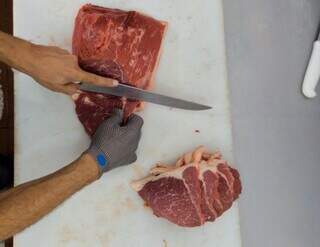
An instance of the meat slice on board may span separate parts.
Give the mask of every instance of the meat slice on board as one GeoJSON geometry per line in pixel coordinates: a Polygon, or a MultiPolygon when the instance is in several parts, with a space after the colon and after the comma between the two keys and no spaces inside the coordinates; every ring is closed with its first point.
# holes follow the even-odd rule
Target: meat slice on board
{"type": "MultiPolygon", "coordinates": [[[[161,47],[167,25],[167,23],[153,18],[135,11],[126,11],[101,7],[87,4],[80,9],[76,18],[73,36],[73,52],[78,58],[80,67],[89,72],[119,80],[119,82],[129,84],[144,89],[148,89],[152,86],[161,51],[161,47]]],[[[141,102],[128,100],[124,98],[93,93],[84,93],[72,95],[76,105],[76,112],[87,133],[92,135],[101,122],[110,115],[114,108],[120,108],[124,109],[124,117],[125,119],[135,111],[141,108],[141,102]]]]}
{"type": "Polygon", "coordinates": [[[229,208],[238,197],[242,190],[240,178],[238,171],[230,167],[226,161],[222,159],[220,152],[210,153],[205,151],[204,147],[200,146],[195,151],[184,154],[174,165],[158,164],[150,170],[150,175],[142,179],[132,182],[132,187],[142,198],[145,202],[153,211],[156,216],[165,218],[175,224],[185,227],[193,227],[202,225],[208,221],[213,221],[229,208]]]}

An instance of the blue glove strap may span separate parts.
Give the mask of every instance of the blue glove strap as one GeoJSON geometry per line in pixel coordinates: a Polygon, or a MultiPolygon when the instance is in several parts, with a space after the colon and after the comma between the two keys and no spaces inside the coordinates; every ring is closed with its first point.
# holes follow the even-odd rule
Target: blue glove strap
{"type": "Polygon", "coordinates": [[[104,153],[99,149],[93,146],[94,147],[91,147],[85,152],[91,155],[96,162],[101,174],[107,170],[110,162],[106,154],[104,153]]]}
{"type": "Polygon", "coordinates": [[[100,153],[96,156],[96,160],[101,169],[104,170],[107,164],[107,161],[104,154],[100,153]]]}

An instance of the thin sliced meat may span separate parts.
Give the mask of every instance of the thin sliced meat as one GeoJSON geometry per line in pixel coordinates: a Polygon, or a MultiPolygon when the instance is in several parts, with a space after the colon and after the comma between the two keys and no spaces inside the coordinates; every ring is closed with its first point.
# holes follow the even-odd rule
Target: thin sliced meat
{"type": "Polygon", "coordinates": [[[149,207],[151,207],[155,215],[165,218],[178,225],[186,227],[192,227],[199,226],[208,221],[213,221],[231,207],[235,199],[237,199],[242,190],[240,178],[238,171],[228,165],[219,152],[211,153],[205,152],[204,147],[198,147],[195,151],[184,154],[176,163],[172,165],[158,164],[150,170],[150,175],[142,179],[133,182],[132,186],[139,194],[149,207]]]}

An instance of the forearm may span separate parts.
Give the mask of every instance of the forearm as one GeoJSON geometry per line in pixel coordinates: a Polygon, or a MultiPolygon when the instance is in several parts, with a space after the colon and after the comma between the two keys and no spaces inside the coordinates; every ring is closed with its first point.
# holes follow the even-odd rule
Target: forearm
{"type": "Polygon", "coordinates": [[[39,182],[39,181],[44,179],[47,177],[41,177],[43,178],[36,179],[25,183],[15,187],[8,189],[9,190],[0,191],[0,203],[1,205],[1,201],[6,197],[11,196],[14,194],[18,193],[24,189],[28,186],[39,182]]]}
{"type": "Polygon", "coordinates": [[[22,185],[20,189],[19,188],[3,197],[3,198],[0,202],[0,240],[5,239],[24,229],[26,227],[32,224],[51,211],[66,199],[86,185],[97,179],[99,175],[98,167],[94,163],[95,161],[90,156],[85,155],[64,168],[33,183],[32,182],[26,185],[22,185]]]}
{"type": "Polygon", "coordinates": [[[26,70],[27,66],[30,61],[27,61],[28,56],[26,55],[30,52],[32,45],[32,43],[26,41],[12,36],[7,34],[0,31],[0,61],[4,62],[5,63],[14,68],[24,72],[28,72],[26,70]]]}

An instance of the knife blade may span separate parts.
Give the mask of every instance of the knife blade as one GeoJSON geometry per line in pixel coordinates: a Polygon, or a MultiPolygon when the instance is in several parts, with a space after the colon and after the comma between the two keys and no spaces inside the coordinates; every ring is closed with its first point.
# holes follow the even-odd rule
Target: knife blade
{"type": "Polygon", "coordinates": [[[84,83],[82,82],[80,85],[80,90],[92,92],[112,95],[116,96],[125,97],[129,99],[144,101],[152,103],[180,109],[200,111],[198,110],[207,110],[212,108],[212,107],[205,105],[197,103],[176,98],[172,97],[151,92],[141,89],[124,84],[120,84],[116,87],[105,87],[84,83]]]}

